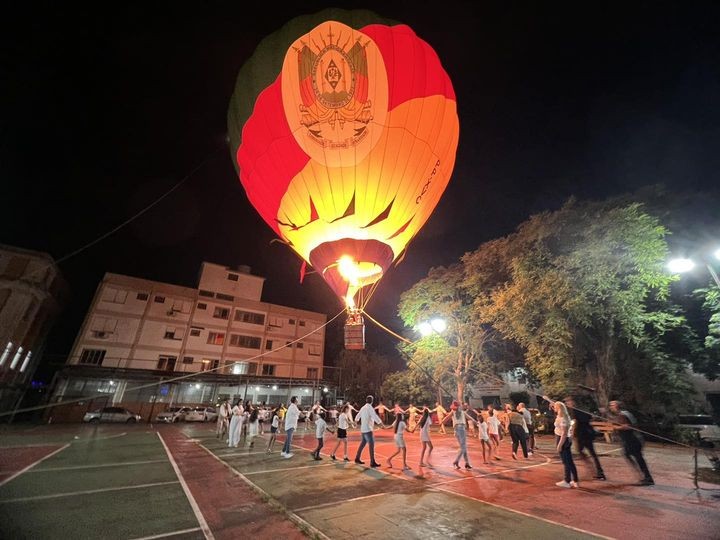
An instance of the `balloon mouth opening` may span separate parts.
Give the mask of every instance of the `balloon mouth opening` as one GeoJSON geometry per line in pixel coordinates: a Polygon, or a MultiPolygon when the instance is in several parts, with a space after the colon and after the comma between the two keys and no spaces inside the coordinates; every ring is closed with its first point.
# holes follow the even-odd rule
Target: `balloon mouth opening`
{"type": "Polygon", "coordinates": [[[364,287],[376,283],[384,274],[389,267],[393,259],[393,251],[388,245],[376,240],[360,240],[347,238],[321,244],[310,253],[310,261],[313,267],[320,269],[324,279],[339,297],[343,298],[347,308],[356,308],[355,295],[364,287]]]}

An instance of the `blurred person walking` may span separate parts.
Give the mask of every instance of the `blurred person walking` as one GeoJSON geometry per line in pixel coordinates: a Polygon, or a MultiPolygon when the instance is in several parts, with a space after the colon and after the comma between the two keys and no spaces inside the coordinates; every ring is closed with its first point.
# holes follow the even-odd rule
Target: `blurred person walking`
{"type": "Polygon", "coordinates": [[[644,459],[642,452],[643,440],[639,432],[632,428],[638,423],[634,416],[628,411],[623,409],[623,403],[616,400],[609,403],[609,407],[611,415],[611,420],[615,425],[615,429],[619,434],[623,444],[625,456],[628,461],[634,469],[638,469],[643,476],[637,485],[646,486],[654,485],[654,480],[644,459]]]}

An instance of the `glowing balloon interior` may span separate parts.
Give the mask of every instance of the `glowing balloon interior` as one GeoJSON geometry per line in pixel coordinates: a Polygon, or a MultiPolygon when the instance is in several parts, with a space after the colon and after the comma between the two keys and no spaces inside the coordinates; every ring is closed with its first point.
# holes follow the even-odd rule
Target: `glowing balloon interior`
{"type": "MultiPolygon", "coordinates": [[[[237,168],[248,198],[270,227],[320,274],[349,307],[355,306],[355,294],[362,288],[377,282],[400,255],[430,216],[449,180],[454,165],[459,129],[455,96],[451,82],[433,49],[405,25],[366,24],[356,29],[338,20],[326,20],[299,34],[287,37],[281,69],[269,84],[258,91],[248,117],[231,110],[228,118],[240,136],[233,141],[237,168]]],[[[253,68],[240,73],[234,104],[254,92],[242,80],[253,68]]]]}

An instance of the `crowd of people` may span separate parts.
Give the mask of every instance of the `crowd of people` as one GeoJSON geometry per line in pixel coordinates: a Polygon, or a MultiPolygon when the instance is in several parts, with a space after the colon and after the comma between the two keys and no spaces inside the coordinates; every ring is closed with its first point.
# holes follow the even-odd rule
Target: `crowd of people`
{"type": "MultiPolygon", "coordinates": [[[[312,458],[319,461],[327,433],[334,434],[336,439],[330,458],[337,461],[337,453],[342,445],[343,460],[348,462],[348,430],[359,427],[361,440],[354,459],[355,464],[364,465],[363,452],[368,446],[371,468],[382,466],[375,460],[374,433],[376,428],[392,430],[396,451],[387,458],[386,466],[393,469],[393,459],[401,455],[403,470],[408,470],[406,434],[420,430],[421,455],[418,466],[433,468],[432,458],[433,446],[430,429],[433,424],[438,425],[438,433],[447,434],[445,427],[451,423],[459,451],[451,464],[458,470],[462,459],[465,469],[473,469],[468,454],[468,438],[479,440],[484,464],[501,459],[498,452],[502,440],[509,435],[511,442],[511,457],[517,460],[521,451],[523,459],[531,459],[536,449],[535,428],[532,415],[524,403],[508,404],[501,408],[490,405],[480,410],[454,400],[448,410],[438,401],[432,409],[426,405],[417,406],[411,402],[406,409],[396,402],[391,409],[381,401],[375,406],[373,396],[368,396],[364,405],[358,409],[356,404],[346,403],[340,406],[324,408],[318,401],[306,411],[301,410],[296,397],[292,397],[289,404],[272,407],[239,400],[232,405],[227,399],[219,407],[217,437],[225,440],[229,447],[237,448],[244,437],[246,447],[253,447],[256,438],[267,430],[271,434],[264,451],[273,453],[278,432],[285,433],[285,440],[280,455],[286,459],[292,458],[292,439],[301,419],[305,420],[305,430],[314,429],[317,444],[312,453],[312,458]]],[[[563,463],[564,477],[555,485],[565,488],[577,488],[579,484],[578,472],[572,455],[572,440],[576,441],[578,455],[583,459],[592,458],[595,470],[594,480],[605,480],[606,476],[594,447],[595,431],[592,425],[593,415],[576,407],[573,396],[556,401],[544,396],[555,416],[554,423],[555,450],[563,463]]],[[[626,458],[642,475],[639,485],[653,485],[654,481],[642,454],[642,437],[634,427],[636,420],[617,400],[609,404],[611,420],[623,444],[626,458]]]]}

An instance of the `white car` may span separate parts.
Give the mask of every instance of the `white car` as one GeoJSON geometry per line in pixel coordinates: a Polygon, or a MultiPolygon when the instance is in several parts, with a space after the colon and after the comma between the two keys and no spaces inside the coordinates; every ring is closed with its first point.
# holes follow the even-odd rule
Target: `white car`
{"type": "Polygon", "coordinates": [[[196,407],[189,410],[186,414],[184,419],[188,422],[193,421],[198,421],[205,422],[216,421],[218,414],[216,408],[207,406],[209,407],[196,407]]]}
{"type": "Polygon", "coordinates": [[[142,420],[141,416],[133,412],[121,407],[106,407],[87,413],[84,416],[83,421],[95,424],[102,422],[125,423],[136,423],[142,420]]]}
{"type": "Polygon", "coordinates": [[[167,410],[158,414],[155,419],[156,422],[170,423],[174,423],[185,420],[188,413],[191,412],[191,408],[187,407],[169,407],[167,410]]]}

